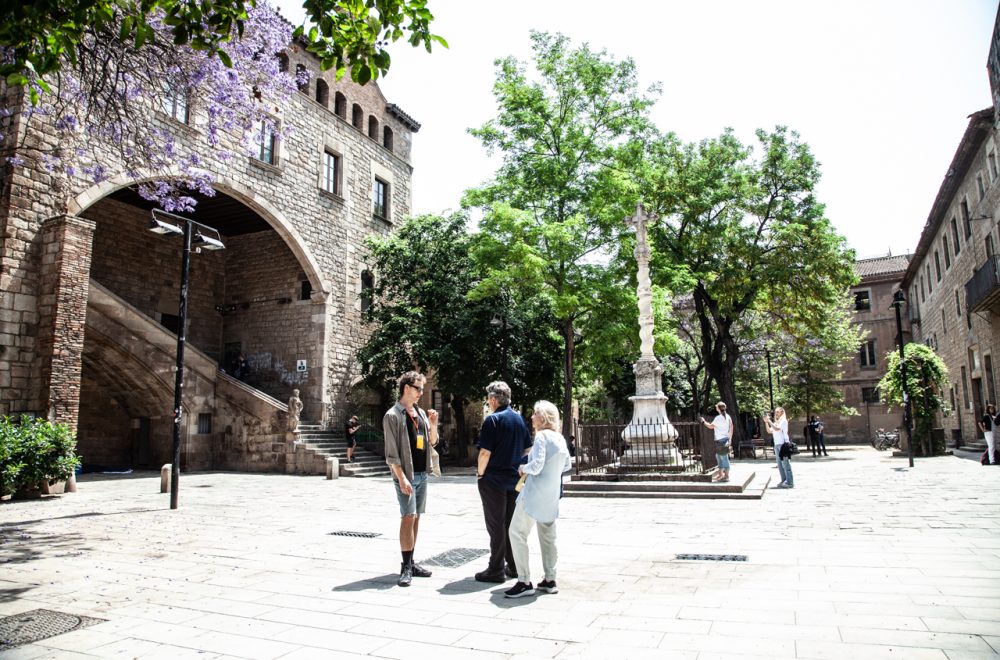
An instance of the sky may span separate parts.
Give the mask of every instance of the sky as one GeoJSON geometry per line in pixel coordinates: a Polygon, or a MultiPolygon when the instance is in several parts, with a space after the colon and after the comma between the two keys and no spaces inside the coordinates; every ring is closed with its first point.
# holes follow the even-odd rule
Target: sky
{"type": "MultiPolygon", "coordinates": [[[[390,73],[378,83],[386,97],[423,125],[414,137],[413,214],[458,210],[463,191],[488,181],[499,165],[467,131],[495,117],[494,60],[511,55],[530,62],[530,29],[562,33],[574,42],[636,61],[641,88],[659,82],[663,91],[650,116],[658,127],[690,142],[716,136],[730,126],[745,143],[752,140],[755,129],[786,125],[808,143],[821,164],[822,177],[816,194],[831,221],[861,258],[912,252],[971,113],[991,105],[986,63],[998,0],[679,0],[611,2],[588,0],[427,0],[435,18],[431,29],[449,42],[449,49],[435,47],[431,54],[402,42],[392,45],[390,73]]],[[[282,13],[294,22],[303,15],[296,0],[279,0],[282,13]]]]}

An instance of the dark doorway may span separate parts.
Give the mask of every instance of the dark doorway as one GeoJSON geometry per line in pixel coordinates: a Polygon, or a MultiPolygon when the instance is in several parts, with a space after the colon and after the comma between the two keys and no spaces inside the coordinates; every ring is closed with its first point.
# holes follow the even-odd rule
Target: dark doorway
{"type": "Polygon", "coordinates": [[[149,417],[140,417],[137,419],[133,419],[130,431],[130,439],[132,458],[132,468],[146,468],[150,467],[150,421],[149,417]]]}

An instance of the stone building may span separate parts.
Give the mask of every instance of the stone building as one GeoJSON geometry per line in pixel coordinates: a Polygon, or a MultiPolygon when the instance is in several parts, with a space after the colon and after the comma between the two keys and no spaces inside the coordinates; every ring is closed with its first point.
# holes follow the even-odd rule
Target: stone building
{"type": "MultiPolygon", "coordinates": [[[[842,376],[836,384],[843,390],[843,404],[856,410],[859,414],[850,416],[823,415],[826,436],[852,443],[868,441],[878,428],[891,429],[902,425],[901,412],[897,409],[890,410],[881,400],[877,387],[886,370],[886,353],[897,349],[897,327],[892,300],[910,260],[910,255],[890,256],[856,260],[854,268],[860,282],[851,289],[854,305],[854,322],[861,325],[864,331],[864,338],[858,354],[851,360],[842,365],[842,376]]],[[[904,338],[910,341],[910,322],[905,314],[902,320],[904,338]]]]}
{"type": "Polygon", "coordinates": [[[1000,245],[1000,172],[997,161],[998,136],[993,107],[973,113],[936,197],[913,258],[903,279],[915,339],[935,349],[949,369],[949,383],[943,395],[954,411],[939,421],[949,442],[968,442],[980,436],[976,423],[988,401],[997,401],[993,357],[1000,354],[1000,274],[997,250],[1000,245]]]}
{"type": "MultiPolygon", "coordinates": [[[[374,282],[365,265],[364,236],[387,231],[411,211],[411,142],[420,125],[384,97],[375,83],[361,86],[320,71],[313,55],[291,47],[280,56],[285,67],[309,69],[313,78],[276,115],[297,129],[286,138],[265,137],[258,154],[221,163],[207,145],[198,108],[159,107],[155,122],[203,154],[203,165],[215,175],[217,196],[200,200],[192,219],[218,229],[226,249],[191,255],[181,459],[186,469],[294,470],[284,438],[285,401],[296,387],[304,404],[303,420],[339,427],[358,377],[355,354],[365,335],[361,322],[362,292],[374,282]],[[251,367],[242,382],[223,372],[241,352],[251,367]]],[[[65,422],[77,430],[79,452],[90,465],[156,467],[170,460],[175,352],[182,241],[149,232],[151,207],[134,192],[137,181],[120,176],[97,185],[51,174],[28,149],[24,165],[4,167],[0,192],[0,414],[30,413],[65,422]]],[[[27,147],[53,140],[53,130],[37,114],[25,126],[15,109],[7,140],[27,132],[27,147]]]]}

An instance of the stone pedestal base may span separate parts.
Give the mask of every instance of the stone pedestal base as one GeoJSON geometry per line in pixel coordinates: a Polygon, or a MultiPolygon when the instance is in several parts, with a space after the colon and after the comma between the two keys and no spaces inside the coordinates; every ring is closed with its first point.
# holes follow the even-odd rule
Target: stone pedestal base
{"type": "Polygon", "coordinates": [[[622,465],[634,464],[651,465],[673,465],[679,461],[675,444],[678,433],[669,421],[665,409],[666,396],[661,392],[630,397],[634,407],[633,418],[622,434],[622,439],[628,446],[620,461],[622,465]]]}
{"type": "Polygon", "coordinates": [[[326,479],[330,480],[339,478],[339,459],[335,457],[328,457],[326,460],[326,479]]]}

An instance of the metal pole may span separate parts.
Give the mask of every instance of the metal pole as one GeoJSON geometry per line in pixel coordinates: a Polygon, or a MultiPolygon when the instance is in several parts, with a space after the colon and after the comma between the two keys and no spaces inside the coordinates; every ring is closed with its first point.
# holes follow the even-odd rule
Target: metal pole
{"type": "Polygon", "coordinates": [[[183,379],[184,369],[183,364],[185,344],[188,290],[189,282],[189,267],[192,232],[191,222],[183,222],[183,242],[180,295],[179,300],[179,326],[177,336],[176,361],[176,374],[174,396],[173,452],[170,499],[170,509],[178,509],[179,469],[181,453],[182,402],[183,379]]]}
{"type": "Polygon", "coordinates": [[[768,373],[769,396],[770,408],[770,413],[773,414],[774,409],[772,376],[770,354],[767,348],[765,352],[766,356],[768,373]]]}
{"type": "Polygon", "coordinates": [[[901,307],[904,300],[901,289],[894,296],[893,305],[895,309],[897,328],[897,336],[899,351],[899,358],[901,374],[901,384],[904,403],[904,424],[907,435],[909,467],[914,467],[914,460],[913,443],[911,427],[911,403],[908,392],[907,385],[907,378],[906,363],[904,355],[904,339],[902,330],[901,315],[901,307]]]}

